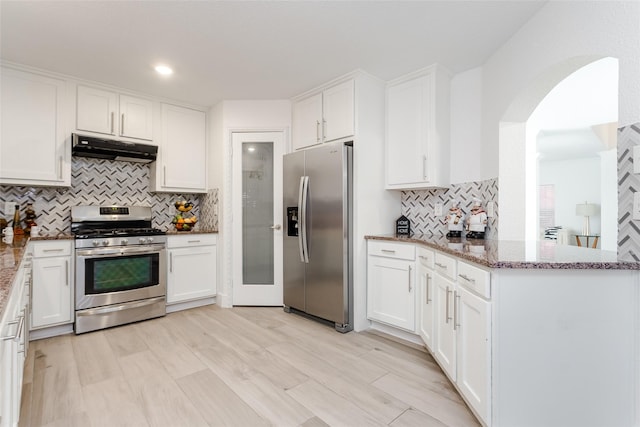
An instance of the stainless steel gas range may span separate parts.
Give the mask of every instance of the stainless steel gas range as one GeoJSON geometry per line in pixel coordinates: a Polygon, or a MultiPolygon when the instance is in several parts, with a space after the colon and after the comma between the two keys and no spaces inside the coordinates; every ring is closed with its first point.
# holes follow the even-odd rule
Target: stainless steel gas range
{"type": "Polygon", "coordinates": [[[77,206],[71,208],[72,232],[75,237],[75,288],[75,330],[77,334],[166,315],[166,232],[151,227],[151,208],[147,206],[77,206]]]}

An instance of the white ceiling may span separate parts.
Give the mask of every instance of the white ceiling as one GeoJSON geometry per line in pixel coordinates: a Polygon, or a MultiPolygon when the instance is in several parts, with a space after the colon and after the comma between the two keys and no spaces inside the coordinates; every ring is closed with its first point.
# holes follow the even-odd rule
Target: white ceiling
{"type": "Polygon", "coordinates": [[[203,106],[213,105],[223,99],[286,99],[359,67],[386,81],[436,62],[456,73],[481,65],[528,20],[544,5],[545,1],[329,1],[261,1],[0,1],[1,59],[203,106]],[[176,69],[171,79],[157,77],[151,67],[161,61],[176,69]]]}

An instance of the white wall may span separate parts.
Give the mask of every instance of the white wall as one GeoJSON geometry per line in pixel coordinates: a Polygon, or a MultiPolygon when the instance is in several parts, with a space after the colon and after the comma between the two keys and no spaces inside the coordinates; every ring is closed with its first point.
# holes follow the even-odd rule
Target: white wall
{"type": "Polygon", "coordinates": [[[232,226],[231,222],[232,212],[232,192],[231,131],[285,131],[285,146],[290,146],[289,138],[291,123],[291,104],[289,100],[272,100],[244,101],[232,100],[219,103],[211,109],[212,120],[217,122],[210,126],[214,133],[211,138],[213,147],[210,159],[210,182],[218,186],[221,190],[219,196],[219,232],[220,236],[219,257],[220,272],[217,303],[223,307],[230,307],[232,303],[232,226]]]}
{"type": "Polygon", "coordinates": [[[450,117],[450,145],[451,153],[450,164],[451,184],[479,181],[483,179],[483,168],[481,164],[483,144],[481,140],[482,128],[482,96],[483,70],[479,67],[456,75],[451,79],[450,103],[451,112],[450,117]]]}
{"type": "Polygon", "coordinates": [[[544,95],[559,81],[574,70],[596,59],[609,56],[619,59],[620,74],[619,87],[619,127],[640,121],[640,6],[640,2],[549,2],[483,65],[483,116],[482,120],[483,180],[498,176],[499,122],[524,122],[544,95]],[[517,105],[511,105],[517,99],[521,100],[517,105]]]}

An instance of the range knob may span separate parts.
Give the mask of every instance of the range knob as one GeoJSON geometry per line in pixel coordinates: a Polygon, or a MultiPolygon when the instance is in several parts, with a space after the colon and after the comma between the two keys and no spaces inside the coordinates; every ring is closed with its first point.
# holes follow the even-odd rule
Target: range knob
{"type": "Polygon", "coordinates": [[[123,239],[120,241],[121,245],[127,245],[128,243],[128,239],[123,239]]]}
{"type": "Polygon", "coordinates": [[[154,239],[152,238],[154,237],[148,237],[147,239],[147,243],[152,243],[154,239]]]}
{"type": "Polygon", "coordinates": [[[142,237],[139,238],[139,243],[141,244],[145,244],[147,243],[147,239],[142,237]]]}
{"type": "Polygon", "coordinates": [[[109,240],[105,239],[106,240],[102,240],[101,244],[103,245],[101,246],[108,246],[109,244],[109,240]]]}
{"type": "Polygon", "coordinates": [[[93,240],[92,243],[93,246],[96,247],[100,245],[100,241],[97,240],[93,240]]]}

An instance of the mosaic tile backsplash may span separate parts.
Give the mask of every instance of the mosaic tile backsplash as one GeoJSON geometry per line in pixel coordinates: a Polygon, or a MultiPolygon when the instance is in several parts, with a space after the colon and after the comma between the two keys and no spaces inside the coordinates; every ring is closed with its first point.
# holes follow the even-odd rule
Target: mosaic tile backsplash
{"type": "MultiPolygon", "coordinates": [[[[149,182],[150,170],[149,165],[145,164],[78,157],[74,157],[72,163],[71,188],[8,186],[0,186],[0,201],[14,201],[20,205],[22,219],[28,202],[33,204],[37,215],[36,222],[44,232],[69,232],[71,223],[70,214],[71,206],[94,204],[110,205],[114,204],[131,205],[147,205],[152,207],[153,227],[168,230],[172,229],[170,222],[175,213],[174,202],[179,199],[189,200],[194,204],[193,213],[200,218],[195,230],[217,228],[217,207],[218,195],[217,190],[211,190],[206,195],[155,193],[150,192],[149,182]],[[201,210],[203,203],[207,206],[201,210]]],[[[13,212],[5,212],[4,217],[8,220],[12,218],[13,212]]]]}
{"type": "Polygon", "coordinates": [[[640,190],[640,174],[633,174],[633,147],[640,144],[640,122],[629,126],[622,127],[618,129],[618,222],[618,254],[620,260],[629,261],[640,261],[640,222],[632,219],[634,193],[640,190]]]}
{"type": "Polygon", "coordinates": [[[486,210],[487,202],[493,201],[495,209],[495,216],[488,219],[485,237],[489,239],[498,239],[498,178],[488,180],[457,184],[452,184],[450,188],[443,189],[421,190],[403,191],[401,196],[402,212],[411,222],[412,232],[416,234],[447,234],[447,227],[443,219],[454,201],[458,201],[465,214],[469,213],[472,206],[474,196],[482,201],[482,205],[486,210]],[[443,204],[443,216],[435,217],[434,212],[435,205],[439,202],[443,204]]]}

